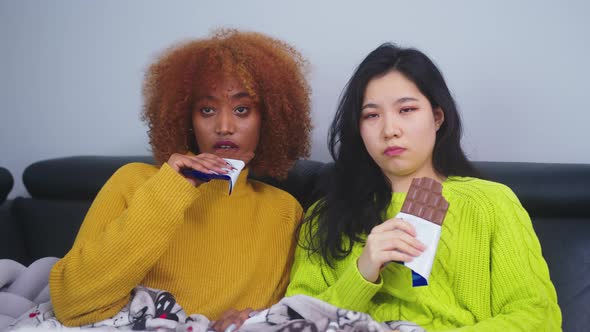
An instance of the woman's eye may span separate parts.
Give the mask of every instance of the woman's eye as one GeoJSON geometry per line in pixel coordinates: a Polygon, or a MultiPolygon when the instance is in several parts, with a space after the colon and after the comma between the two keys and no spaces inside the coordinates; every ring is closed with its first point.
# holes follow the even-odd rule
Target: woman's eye
{"type": "Polygon", "coordinates": [[[378,116],[378,114],[375,114],[371,113],[369,114],[365,114],[363,117],[363,119],[368,119],[377,118],[378,116]]]}
{"type": "Polygon", "coordinates": [[[416,110],[417,108],[412,107],[408,107],[406,108],[402,108],[400,111],[400,113],[406,113],[416,110]]]}
{"type": "Polygon", "coordinates": [[[233,111],[239,115],[244,115],[248,113],[249,109],[248,107],[238,107],[233,111]]]}
{"type": "Polygon", "coordinates": [[[205,115],[209,115],[214,113],[214,109],[209,107],[205,107],[200,109],[200,112],[205,115]]]}

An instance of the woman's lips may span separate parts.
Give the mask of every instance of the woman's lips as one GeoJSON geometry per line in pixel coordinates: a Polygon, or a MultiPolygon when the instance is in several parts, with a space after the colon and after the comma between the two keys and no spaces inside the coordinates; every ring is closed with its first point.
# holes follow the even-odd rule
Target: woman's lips
{"type": "Polygon", "coordinates": [[[239,148],[236,144],[231,141],[220,141],[215,143],[214,148],[216,150],[224,150],[237,149],[239,148]]]}
{"type": "Polygon", "coordinates": [[[394,146],[392,147],[388,147],[384,152],[385,155],[390,156],[397,156],[403,153],[406,149],[401,147],[394,146]]]}

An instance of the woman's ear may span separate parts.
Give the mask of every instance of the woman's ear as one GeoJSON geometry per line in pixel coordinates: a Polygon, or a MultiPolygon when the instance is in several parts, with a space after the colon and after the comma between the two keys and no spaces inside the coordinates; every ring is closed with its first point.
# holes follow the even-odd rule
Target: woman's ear
{"type": "Polygon", "coordinates": [[[442,125],[444,121],[444,112],[440,107],[436,107],[433,111],[433,113],[435,125],[436,130],[438,131],[442,125]]]}

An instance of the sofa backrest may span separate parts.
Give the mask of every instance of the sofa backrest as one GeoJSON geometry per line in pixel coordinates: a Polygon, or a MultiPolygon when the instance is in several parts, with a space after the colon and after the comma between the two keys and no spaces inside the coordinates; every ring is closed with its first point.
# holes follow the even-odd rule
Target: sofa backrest
{"type": "Polygon", "coordinates": [[[11,213],[12,204],[10,201],[6,202],[6,198],[12,188],[14,183],[12,175],[6,168],[0,167],[0,253],[7,257],[0,256],[0,259],[5,258],[9,258],[21,261],[27,258],[26,257],[22,250],[17,250],[25,245],[21,236],[14,236],[20,234],[15,223],[11,213]]]}
{"type": "MultiPolygon", "coordinates": [[[[475,162],[475,165],[486,178],[508,185],[515,192],[533,220],[533,225],[541,243],[559,299],[559,303],[563,312],[563,331],[581,331],[590,326],[590,312],[580,316],[580,308],[588,308],[590,295],[590,164],[565,164],[498,162],[475,162]]],[[[89,157],[85,156],[54,159],[34,163],[25,170],[23,179],[32,198],[19,198],[7,203],[10,207],[10,220],[15,223],[4,229],[10,234],[10,227],[16,229],[9,239],[15,244],[5,253],[6,248],[0,247],[0,258],[12,258],[27,264],[36,259],[47,256],[61,257],[69,250],[91,202],[107,179],[122,165],[132,162],[142,162],[153,163],[153,158],[144,156],[130,157],[89,157]],[[22,248],[18,249],[18,243],[22,243],[22,248]]],[[[315,161],[298,161],[285,181],[263,178],[257,179],[275,185],[291,193],[306,209],[323,195],[323,185],[334,164],[315,161]]],[[[0,208],[0,222],[4,218],[0,208]]]]}
{"type": "Polygon", "coordinates": [[[0,205],[4,202],[7,196],[11,190],[13,186],[14,183],[13,178],[11,174],[8,169],[1,167],[0,168],[0,205]]]}
{"type": "Polygon", "coordinates": [[[23,173],[23,182],[32,198],[55,200],[92,200],[104,184],[118,168],[128,163],[135,162],[154,163],[153,158],[148,156],[75,156],[69,157],[52,159],[36,162],[27,167],[23,173]]]}

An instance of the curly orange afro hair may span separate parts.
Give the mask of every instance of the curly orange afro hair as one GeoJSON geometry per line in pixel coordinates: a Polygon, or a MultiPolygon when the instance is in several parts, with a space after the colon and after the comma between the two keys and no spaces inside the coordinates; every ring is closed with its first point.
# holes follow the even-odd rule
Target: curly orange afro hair
{"type": "Polygon", "coordinates": [[[307,63],[298,51],[286,43],[259,33],[230,30],[218,30],[210,38],[186,42],[166,50],[155,63],[150,66],[145,78],[143,93],[145,102],[142,117],[149,127],[148,133],[154,156],[158,163],[165,163],[173,153],[199,152],[194,136],[191,132],[191,113],[197,89],[211,77],[220,77],[216,73],[237,77],[259,104],[262,116],[259,142],[254,159],[249,163],[253,174],[284,179],[297,158],[309,157],[311,124],[310,113],[310,89],[306,80],[307,63]]]}

